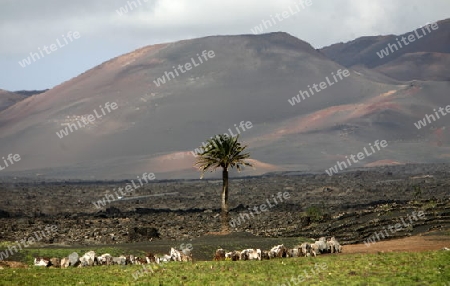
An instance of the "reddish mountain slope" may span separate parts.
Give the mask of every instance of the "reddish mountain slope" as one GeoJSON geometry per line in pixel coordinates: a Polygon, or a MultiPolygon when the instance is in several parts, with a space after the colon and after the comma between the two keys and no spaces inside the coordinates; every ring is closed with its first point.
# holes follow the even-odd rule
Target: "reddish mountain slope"
{"type": "Polygon", "coordinates": [[[247,143],[257,170],[247,169],[243,174],[248,175],[280,170],[324,170],[349,154],[358,152],[374,140],[389,140],[389,148],[368,158],[357,167],[381,160],[403,162],[433,162],[445,159],[442,152],[449,154],[447,132],[443,129],[438,133],[432,128],[441,128],[449,122],[450,116],[421,130],[414,127],[414,123],[437,106],[445,106],[449,85],[444,82],[429,82],[403,83],[387,78],[374,71],[359,67],[350,71],[350,75],[293,106],[287,101],[303,90],[325,81],[343,67],[327,58],[308,44],[285,33],[272,33],[263,35],[224,36],[209,37],[145,47],[106,62],[44,93],[32,96],[0,113],[0,154],[19,153],[23,159],[3,172],[29,175],[42,174],[55,177],[94,178],[121,178],[139,175],[145,172],[154,172],[158,178],[197,178],[200,174],[192,167],[194,159],[191,153],[202,142],[215,134],[228,132],[242,121],[251,121],[254,127],[242,133],[242,139],[247,143]],[[107,102],[115,102],[119,108],[96,119],[94,123],[73,132],[61,139],[55,133],[85,116],[101,110],[107,102]],[[213,51],[215,56],[158,86],[153,81],[174,70],[176,66],[198,61],[203,51],[213,51]],[[440,149],[433,148],[439,141],[440,149]]]}

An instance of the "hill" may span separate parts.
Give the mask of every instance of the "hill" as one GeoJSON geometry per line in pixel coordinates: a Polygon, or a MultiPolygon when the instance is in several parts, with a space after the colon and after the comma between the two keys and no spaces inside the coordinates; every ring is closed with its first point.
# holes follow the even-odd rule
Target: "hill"
{"type": "Polygon", "coordinates": [[[375,70],[395,79],[402,80],[416,80],[447,81],[450,79],[449,75],[450,49],[450,19],[438,21],[435,27],[431,26],[417,27],[417,29],[401,35],[390,35],[382,36],[362,37],[346,43],[338,43],[321,49],[321,51],[331,59],[347,67],[359,66],[360,65],[375,70]]]}
{"type": "Polygon", "coordinates": [[[410,162],[443,162],[449,154],[448,135],[444,127],[450,121],[450,115],[418,131],[414,124],[437,106],[446,106],[449,85],[445,82],[403,82],[389,78],[376,71],[361,67],[352,68],[343,76],[344,67],[331,60],[305,42],[285,33],[272,33],[259,35],[216,36],[148,46],[110,60],[46,92],[29,97],[0,113],[0,154],[19,153],[23,159],[3,172],[23,176],[43,175],[49,177],[89,179],[114,179],[134,177],[145,172],[155,172],[157,179],[176,178],[196,178],[200,175],[192,166],[195,159],[191,152],[214,134],[242,131],[242,138],[249,148],[257,170],[245,170],[242,175],[257,175],[273,171],[298,170],[326,170],[352,154],[356,154],[376,141],[387,140],[388,147],[353,165],[357,167],[410,162]],[[81,119],[95,113],[94,122],[83,127],[81,119]],[[238,127],[241,122],[250,122],[252,127],[244,131],[238,127]],[[72,123],[72,132],[60,133],[72,123]],[[300,98],[299,92],[309,92],[309,97],[300,98]],[[116,109],[107,108],[111,103],[118,104],[116,109]]]}
{"type": "Polygon", "coordinates": [[[26,98],[26,96],[16,93],[3,90],[0,89],[0,111],[4,110],[18,102],[26,98]]]}

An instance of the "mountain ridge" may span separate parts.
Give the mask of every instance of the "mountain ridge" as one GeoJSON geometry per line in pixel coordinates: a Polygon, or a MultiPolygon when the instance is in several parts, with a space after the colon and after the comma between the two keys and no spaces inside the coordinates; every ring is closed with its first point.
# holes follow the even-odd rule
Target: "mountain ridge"
{"type": "MultiPolygon", "coordinates": [[[[378,139],[392,141],[387,150],[374,155],[355,167],[360,167],[392,162],[401,163],[442,162],[448,150],[448,135],[444,130],[437,134],[435,130],[415,130],[413,123],[419,120],[435,106],[444,103],[448,83],[427,81],[408,82],[392,79],[375,70],[362,67],[348,68],[350,76],[292,106],[287,101],[302,90],[319,83],[345,67],[331,60],[321,51],[314,49],[311,45],[284,32],[257,35],[211,36],[143,47],[105,62],[43,93],[32,96],[0,112],[0,154],[20,153],[23,163],[12,166],[4,174],[42,175],[85,179],[100,178],[104,179],[133,177],[144,172],[154,172],[158,179],[196,178],[200,175],[193,166],[195,159],[191,154],[204,140],[227,130],[242,121],[251,121],[254,127],[240,135],[244,143],[248,145],[257,170],[247,169],[241,175],[260,175],[267,172],[301,170],[326,170],[365,145],[378,139]],[[118,103],[118,109],[59,140],[56,132],[103,106],[107,103],[118,103]],[[202,52],[212,50],[215,57],[157,87],[153,81],[179,64],[185,64],[202,52]],[[440,141],[440,150],[430,149],[436,143],[440,141]]],[[[445,126],[449,119],[442,119],[436,125],[445,126]]]]}
{"type": "MultiPolygon", "coordinates": [[[[356,39],[345,43],[339,43],[324,47],[320,49],[327,57],[347,67],[352,67],[357,65],[361,65],[367,68],[375,70],[395,79],[402,80],[446,80],[448,77],[440,77],[440,70],[432,73],[433,67],[440,64],[440,60],[430,60],[425,62],[422,66],[428,66],[430,75],[426,76],[412,76],[408,72],[407,68],[392,70],[400,64],[394,61],[401,57],[409,54],[422,53],[433,53],[450,55],[450,18],[435,22],[438,26],[438,30],[429,29],[431,32],[424,28],[426,35],[419,34],[419,39],[416,32],[423,30],[419,27],[415,30],[399,35],[370,36],[362,37],[356,39]],[[389,43],[397,45],[398,50],[391,49],[389,54],[382,58],[377,54],[388,47],[389,43]],[[401,41],[401,36],[407,39],[409,35],[413,35],[416,39],[406,45],[398,44],[397,40],[401,41]]],[[[447,63],[450,60],[446,58],[447,63]]]]}

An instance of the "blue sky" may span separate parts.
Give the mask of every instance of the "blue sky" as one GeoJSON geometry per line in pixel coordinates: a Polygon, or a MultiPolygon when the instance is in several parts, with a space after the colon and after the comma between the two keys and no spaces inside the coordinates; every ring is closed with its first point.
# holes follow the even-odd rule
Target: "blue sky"
{"type": "MultiPolygon", "coordinates": [[[[120,16],[117,10],[132,1],[122,0],[85,0],[71,1],[49,0],[2,0],[0,12],[0,64],[2,68],[0,76],[0,89],[13,90],[51,88],[80,74],[112,58],[147,45],[213,35],[251,34],[251,29],[273,16],[297,5],[302,0],[189,0],[134,0],[136,7],[120,16]],[[18,62],[54,43],[57,49],[48,54],[23,68],[18,62]],[[63,45],[63,41],[69,32],[79,32],[80,38],[63,45]]],[[[361,36],[373,35],[399,34],[413,30],[429,22],[450,18],[450,0],[421,1],[417,0],[311,0],[312,4],[299,12],[266,30],[266,32],[283,31],[308,42],[317,48],[339,42],[346,42],[361,36]]]]}

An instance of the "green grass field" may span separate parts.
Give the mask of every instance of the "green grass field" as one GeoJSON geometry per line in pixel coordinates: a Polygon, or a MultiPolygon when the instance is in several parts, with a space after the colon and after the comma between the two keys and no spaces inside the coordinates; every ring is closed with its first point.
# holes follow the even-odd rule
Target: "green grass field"
{"type": "Polygon", "coordinates": [[[176,262],[168,263],[158,267],[154,272],[148,271],[136,280],[132,275],[143,270],[143,266],[100,266],[85,268],[74,268],[64,269],[31,267],[27,269],[6,269],[0,270],[0,285],[134,285],[291,285],[403,285],[450,285],[450,251],[432,251],[431,252],[413,253],[350,254],[325,255],[314,258],[294,258],[276,259],[268,261],[238,261],[180,263],[176,262]],[[296,281],[291,278],[300,279],[296,281]]]}

